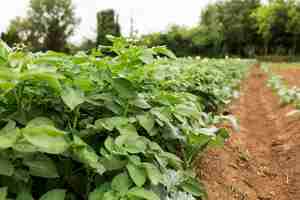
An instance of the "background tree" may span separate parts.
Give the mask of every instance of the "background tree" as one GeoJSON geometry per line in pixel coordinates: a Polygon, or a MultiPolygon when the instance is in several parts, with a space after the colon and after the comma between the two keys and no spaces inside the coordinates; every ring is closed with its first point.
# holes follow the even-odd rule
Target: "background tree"
{"type": "Polygon", "coordinates": [[[110,44],[110,42],[106,37],[106,35],[110,35],[119,36],[121,35],[120,23],[119,25],[118,17],[113,9],[107,9],[109,10],[104,10],[97,13],[97,37],[96,41],[97,45],[101,44],[102,45],[106,45],[110,44]]]}
{"type": "Polygon", "coordinates": [[[74,32],[75,27],[79,21],[75,16],[74,7],[71,0],[30,0],[30,8],[28,12],[28,20],[30,21],[31,25],[30,29],[32,37],[37,39],[31,41],[34,47],[40,50],[45,50],[64,51],[66,46],[67,40],[74,32]]]}
{"type": "Polygon", "coordinates": [[[213,56],[219,55],[224,53],[223,49],[224,39],[224,29],[223,25],[220,20],[222,18],[220,17],[221,11],[220,13],[221,7],[221,3],[216,3],[214,4],[209,4],[206,8],[201,14],[200,25],[199,27],[201,28],[199,34],[200,32],[199,37],[201,37],[200,41],[203,41],[199,44],[205,45],[204,46],[208,47],[208,51],[212,52],[211,55],[215,55],[213,56]]]}
{"type": "Polygon", "coordinates": [[[10,44],[22,42],[34,51],[44,50],[65,51],[67,50],[67,39],[73,34],[75,27],[79,21],[75,16],[74,7],[71,0],[30,0],[30,6],[27,17],[23,18],[18,17],[11,21],[10,25],[6,33],[2,34],[3,39],[10,44]]]}
{"type": "MultiPolygon", "coordinates": [[[[291,40],[291,33],[288,32],[287,28],[287,24],[289,20],[289,11],[292,7],[287,6],[289,5],[288,1],[280,0],[274,0],[269,2],[269,4],[259,7],[253,14],[257,24],[258,28],[258,33],[263,37],[265,46],[265,54],[271,53],[280,54],[287,54],[289,49],[291,48],[292,41],[291,40]],[[272,48],[272,51],[268,50],[272,48]]],[[[296,14],[294,11],[292,15],[296,14]]]]}
{"type": "Polygon", "coordinates": [[[205,25],[212,33],[215,37],[217,43],[215,45],[219,46],[221,41],[223,40],[224,49],[225,53],[241,55],[247,55],[250,49],[255,49],[256,38],[257,34],[256,33],[255,21],[251,17],[251,13],[260,6],[260,0],[229,0],[227,1],[221,1],[214,4],[210,4],[202,13],[201,18],[201,25],[205,25]],[[248,47],[251,45],[253,47],[248,47]]]}
{"type": "Polygon", "coordinates": [[[6,32],[1,33],[1,39],[6,42],[9,46],[13,46],[19,43],[23,43],[25,40],[27,35],[26,34],[27,27],[28,23],[26,21],[19,17],[18,17],[11,21],[9,27],[8,27],[6,32]]]}
{"type": "Polygon", "coordinates": [[[295,0],[290,0],[288,3],[288,22],[286,25],[287,32],[293,35],[293,54],[296,54],[297,50],[297,44],[299,40],[300,36],[300,2],[295,0]]]}
{"type": "Polygon", "coordinates": [[[267,6],[262,6],[260,7],[252,13],[253,18],[255,18],[258,29],[258,31],[257,31],[262,37],[264,41],[264,52],[266,56],[268,53],[269,43],[272,37],[271,26],[271,18],[272,12],[271,14],[271,9],[266,5],[267,6]]]}

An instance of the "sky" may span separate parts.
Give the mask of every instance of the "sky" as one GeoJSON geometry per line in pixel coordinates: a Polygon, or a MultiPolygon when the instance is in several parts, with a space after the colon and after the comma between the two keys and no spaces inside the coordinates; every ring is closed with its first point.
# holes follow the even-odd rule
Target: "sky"
{"type": "MultiPolygon", "coordinates": [[[[211,0],[73,0],[76,10],[76,15],[81,18],[81,22],[77,28],[75,33],[70,40],[76,43],[80,41],[84,38],[93,38],[96,34],[96,13],[101,10],[111,8],[115,10],[119,15],[119,19],[123,34],[128,35],[130,28],[130,19],[134,18],[134,27],[138,30],[139,34],[143,34],[166,30],[168,26],[174,24],[190,26],[196,25],[199,21],[201,11],[211,0]]],[[[5,31],[10,21],[17,16],[26,16],[26,12],[29,5],[29,0],[5,0],[0,8],[0,32],[5,31]]]]}

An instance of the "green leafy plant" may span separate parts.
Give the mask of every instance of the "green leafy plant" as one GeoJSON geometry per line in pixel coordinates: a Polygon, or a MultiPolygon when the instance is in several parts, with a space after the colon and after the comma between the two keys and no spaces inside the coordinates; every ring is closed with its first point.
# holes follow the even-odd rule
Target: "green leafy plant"
{"type": "Polygon", "coordinates": [[[263,65],[262,69],[267,73],[268,73],[269,77],[267,84],[270,87],[275,91],[280,98],[282,104],[293,104],[299,107],[300,103],[300,89],[294,86],[295,87],[290,87],[286,84],[281,76],[276,74],[273,74],[267,65],[263,65]]]}
{"type": "Polygon", "coordinates": [[[132,45],[123,38],[109,37],[114,45],[107,47],[113,56],[104,56],[99,48],[88,55],[84,51],[72,56],[54,52],[38,53],[34,54],[8,48],[4,43],[0,43],[0,183],[0,199],[35,199],[48,200],[52,199],[127,200],[185,199],[205,198],[205,190],[192,172],[188,172],[196,155],[209,146],[221,146],[229,136],[226,130],[216,128],[215,124],[232,118],[218,116],[219,111],[237,94],[239,84],[252,60],[211,60],[177,59],[172,52],[163,47],[146,48],[132,45]]]}

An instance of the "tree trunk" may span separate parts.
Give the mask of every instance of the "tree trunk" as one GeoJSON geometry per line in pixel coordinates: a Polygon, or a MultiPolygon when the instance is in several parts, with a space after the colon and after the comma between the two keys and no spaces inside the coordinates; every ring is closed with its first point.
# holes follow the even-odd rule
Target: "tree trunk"
{"type": "Polygon", "coordinates": [[[266,56],[267,56],[269,52],[268,51],[268,42],[266,40],[264,47],[264,49],[265,53],[264,51],[265,55],[266,56]]]}
{"type": "Polygon", "coordinates": [[[295,35],[294,38],[293,44],[294,42],[293,47],[293,54],[296,55],[297,47],[297,35],[295,35]]]}

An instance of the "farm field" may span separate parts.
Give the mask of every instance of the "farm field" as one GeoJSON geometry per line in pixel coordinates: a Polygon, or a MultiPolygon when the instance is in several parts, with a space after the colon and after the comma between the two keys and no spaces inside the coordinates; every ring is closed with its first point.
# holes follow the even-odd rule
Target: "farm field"
{"type": "Polygon", "coordinates": [[[2,42],[0,49],[1,57],[0,80],[1,97],[0,164],[0,193],[5,199],[80,200],[111,200],[197,200],[233,199],[242,200],[288,200],[300,198],[300,158],[298,153],[300,149],[299,123],[300,93],[299,68],[297,63],[287,64],[264,63],[259,65],[255,60],[231,59],[208,59],[178,58],[170,51],[163,47],[150,48],[135,46],[123,38],[111,37],[113,44],[109,49],[114,56],[103,55],[101,51],[94,51],[90,55],[80,52],[73,56],[56,52],[37,53],[33,54],[16,49],[11,49],[2,42]]]}
{"type": "Polygon", "coordinates": [[[82,52],[72,55],[54,52],[38,53],[26,52],[20,49],[11,49],[2,41],[0,49],[1,128],[0,133],[0,194],[4,199],[31,200],[35,199],[50,200],[99,200],[197,200],[233,199],[242,200],[285,200],[300,199],[300,156],[299,116],[300,102],[300,82],[297,78],[300,73],[300,66],[296,63],[285,64],[267,63],[257,64],[256,60],[232,59],[208,59],[178,58],[170,51],[164,47],[156,47],[148,48],[132,44],[123,38],[111,37],[112,46],[108,49],[112,55],[105,55],[98,49],[89,54],[82,52]]]}
{"type": "Polygon", "coordinates": [[[218,0],[162,1],[133,0],[129,1],[105,0],[9,0],[0,9],[0,200],[300,200],[300,0],[218,0]]]}
{"type": "MultiPolygon", "coordinates": [[[[229,108],[229,112],[235,115],[240,121],[240,126],[241,132],[233,135],[226,144],[224,149],[210,150],[198,164],[199,168],[198,172],[207,187],[210,200],[219,199],[228,199],[249,200],[264,199],[289,200],[300,199],[300,176],[299,172],[300,166],[300,152],[299,119],[297,116],[286,116],[294,111],[297,104],[295,99],[296,106],[291,104],[285,105],[282,104],[284,99],[280,99],[277,91],[267,86],[270,77],[257,66],[251,70],[249,77],[243,82],[241,92],[242,94],[240,99],[232,103],[229,108]]],[[[281,76],[284,83],[289,88],[296,86],[300,87],[299,77],[300,73],[299,64],[282,67],[275,64],[268,65],[273,73],[281,76]]],[[[286,98],[286,93],[282,96],[286,98]]]]}

